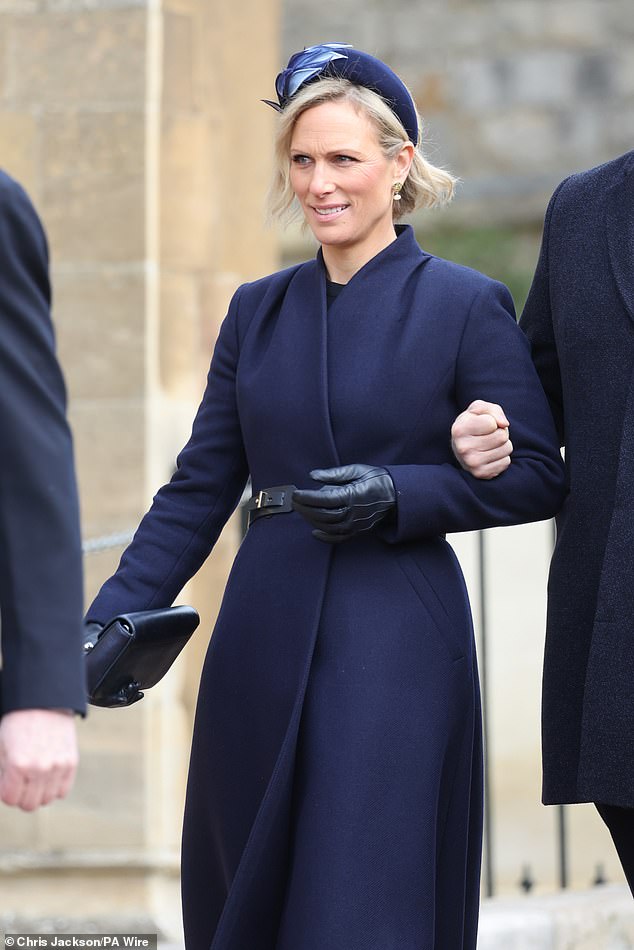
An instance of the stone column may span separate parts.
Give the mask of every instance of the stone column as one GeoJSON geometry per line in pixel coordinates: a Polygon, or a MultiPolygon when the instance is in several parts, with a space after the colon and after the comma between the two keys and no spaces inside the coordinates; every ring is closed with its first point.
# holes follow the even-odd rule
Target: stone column
{"type": "MultiPolygon", "coordinates": [[[[277,67],[278,0],[244,0],[238,11],[217,0],[0,0],[0,134],[3,167],[27,186],[43,218],[50,240],[59,353],[67,376],[80,484],[84,538],[134,529],[157,487],[171,474],[176,453],[186,439],[201,393],[213,343],[229,297],[238,283],[275,269],[274,236],[263,228],[263,201],[270,172],[271,116],[259,99],[270,94],[277,67]]],[[[191,723],[200,666],[237,538],[236,523],[230,523],[210,561],[182,596],[203,615],[201,629],[162,685],[137,706],[123,711],[93,710],[81,729],[82,760],[76,788],[68,800],[30,816],[0,808],[0,922],[90,918],[178,930],[178,847],[191,723]]],[[[87,602],[116,565],[121,547],[85,557],[87,602]]]]}

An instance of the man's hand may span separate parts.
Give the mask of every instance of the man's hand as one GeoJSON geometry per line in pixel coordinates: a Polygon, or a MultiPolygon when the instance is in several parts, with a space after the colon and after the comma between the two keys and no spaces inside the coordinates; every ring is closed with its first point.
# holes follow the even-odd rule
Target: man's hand
{"type": "Polygon", "coordinates": [[[461,467],[475,477],[482,479],[491,479],[502,473],[510,465],[513,446],[509,436],[509,422],[500,406],[480,400],[476,400],[456,418],[451,429],[452,449],[461,467]]]}
{"type": "Polygon", "coordinates": [[[0,801],[27,811],[32,811],[59,798],[64,798],[71,788],[74,780],[78,762],[78,751],[74,715],[71,711],[42,709],[8,711],[0,720],[0,801]]]}

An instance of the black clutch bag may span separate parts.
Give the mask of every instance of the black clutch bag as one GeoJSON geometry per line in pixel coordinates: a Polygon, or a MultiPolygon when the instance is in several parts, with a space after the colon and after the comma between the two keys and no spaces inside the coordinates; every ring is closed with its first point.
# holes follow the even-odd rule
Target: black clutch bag
{"type": "Polygon", "coordinates": [[[85,648],[88,700],[93,705],[108,707],[128,706],[144,697],[142,690],[152,687],[164,676],[199,624],[200,619],[196,610],[189,605],[123,614],[112,619],[104,626],[95,642],[86,642],[85,648]]]}

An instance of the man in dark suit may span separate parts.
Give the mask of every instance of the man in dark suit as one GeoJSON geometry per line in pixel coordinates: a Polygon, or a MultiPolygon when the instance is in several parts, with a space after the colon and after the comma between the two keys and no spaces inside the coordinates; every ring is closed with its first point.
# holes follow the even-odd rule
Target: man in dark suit
{"type": "MultiPolygon", "coordinates": [[[[593,801],[610,830],[631,888],[634,884],[634,559],[633,547],[634,523],[634,151],[611,162],[564,180],[553,195],[546,216],[541,253],[521,324],[532,344],[533,359],[547,394],[565,452],[571,492],[557,520],[558,538],[551,565],[543,687],[543,801],[547,804],[593,801]]],[[[478,401],[460,415],[452,428],[454,450],[462,465],[479,478],[504,477],[503,472],[513,462],[508,422],[501,407],[478,401]]]]}
{"type": "Polygon", "coordinates": [[[72,786],[78,759],[74,714],[86,710],[82,646],[82,572],[78,509],[71,437],[65,414],[65,386],[56,357],[50,311],[47,241],[36,213],[23,189],[6,174],[0,171],[0,595],[2,667],[0,702],[0,800],[28,811],[64,796],[72,786]]]}

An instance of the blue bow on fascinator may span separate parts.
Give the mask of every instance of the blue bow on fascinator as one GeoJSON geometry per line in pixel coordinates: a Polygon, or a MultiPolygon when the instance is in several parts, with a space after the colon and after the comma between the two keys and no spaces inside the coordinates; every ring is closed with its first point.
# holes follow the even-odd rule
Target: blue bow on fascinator
{"type": "Polygon", "coordinates": [[[301,87],[318,78],[339,77],[374,91],[382,98],[400,120],[410,140],[417,146],[418,140],[418,124],[415,106],[408,90],[396,74],[383,62],[368,54],[355,49],[347,44],[329,43],[310,47],[292,55],[287,66],[277,76],[275,85],[278,101],[262,100],[281,112],[301,87]]]}

